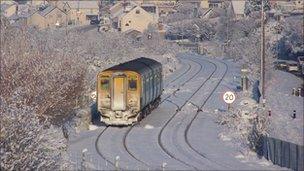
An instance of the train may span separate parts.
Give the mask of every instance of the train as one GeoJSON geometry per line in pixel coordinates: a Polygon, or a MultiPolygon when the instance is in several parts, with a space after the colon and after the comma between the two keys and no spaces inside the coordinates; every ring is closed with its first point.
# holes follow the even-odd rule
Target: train
{"type": "Polygon", "coordinates": [[[97,109],[101,117],[101,121],[108,125],[115,125],[119,126],[124,125],[131,125],[139,121],[147,115],[160,104],[162,92],[163,92],[163,70],[161,62],[145,57],[141,57],[136,59],[114,66],[98,73],[97,78],[97,109]]]}

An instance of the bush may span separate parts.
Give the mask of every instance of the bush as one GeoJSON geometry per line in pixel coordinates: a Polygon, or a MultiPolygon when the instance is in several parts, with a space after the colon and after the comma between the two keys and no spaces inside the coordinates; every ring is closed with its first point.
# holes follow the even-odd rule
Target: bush
{"type": "Polygon", "coordinates": [[[1,170],[26,170],[43,168],[56,169],[60,168],[61,153],[64,148],[66,143],[62,135],[61,130],[49,123],[50,119],[54,123],[62,123],[67,118],[69,113],[76,105],[76,99],[82,95],[83,78],[86,68],[84,61],[76,52],[73,46],[78,44],[74,41],[76,36],[72,33],[66,36],[61,32],[49,30],[41,31],[24,27],[17,28],[10,26],[5,18],[1,18],[1,26],[0,30],[1,42],[1,67],[0,104],[1,144],[0,148],[1,158],[1,170]]]}
{"type": "Polygon", "coordinates": [[[9,99],[17,90],[24,99],[22,104],[28,106],[33,107],[38,115],[47,115],[53,117],[59,110],[62,114],[75,105],[75,100],[81,95],[82,87],[82,81],[86,66],[83,65],[83,61],[73,50],[69,44],[73,44],[73,42],[66,43],[64,39],[62,41],[62,34],[51,31],[41,32],[29,29],[25,27],[21,28],[13,28],[8,25],[3,26],[4,18],[1,22],[1,80],[0,95],[6,100],[9,105],[13,102],[9,99]]]}

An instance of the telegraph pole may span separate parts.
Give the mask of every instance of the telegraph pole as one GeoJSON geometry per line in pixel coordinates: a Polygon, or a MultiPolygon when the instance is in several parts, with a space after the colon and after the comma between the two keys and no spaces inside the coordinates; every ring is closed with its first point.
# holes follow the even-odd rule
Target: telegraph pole
{"type": "Polygon", "coordinates": [[[261,87],[262,103],[264,107],[265,105],[266,100],[265,97],[265,29],[264,20],[265,22],[264,13],[264,0],[262,0],[261,7],[261,49],[260,70],[260,77],[261,87]]]}

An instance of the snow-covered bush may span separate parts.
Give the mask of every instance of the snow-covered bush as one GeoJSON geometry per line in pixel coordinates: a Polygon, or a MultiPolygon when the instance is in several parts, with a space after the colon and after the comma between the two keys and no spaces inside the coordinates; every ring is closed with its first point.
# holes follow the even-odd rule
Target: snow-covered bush
{"type": "MultiPolygon", "coordinates": [[[[171,14],[168,14],[168,16],[164,17],[163,20],[165,23],[171,23],[183,20],[192,19],[194,16],[195,11],[194,10],[197,6],[193,4],[189,3],[179,3],[177,7],[176,8],[176,12],[171,14]]],[[[200,9],[197,9],[197,13],[199,16],[200,10],[200,9]]]]}
{"type": "Polygon", "coordinates": [[[1,147],[1,170],[26,170],[43,168],[58,169],[62,160],[61,155],[65,147],[66,143],[63,137],[61,129],[55,126],[51,125],[50,121],[57,124],[63,123],[75,106],[78,98],[82,92],[82,82],[84,73],[86,68],[82,59],[77,55],[76,51],[73,47],[73,34],[66,36],[61,32],[49,30],[41,31],[24,27],[16,28],[9,25],[5,18],[1,18],[1,29],[0,33],[1,39],[1,78],[0,93],[1,99],[0,103],[1,147]]]}
{"type": "MultiPolygon", "coordinates": [[[[57,114],[63,114],[75,106],[76,99],[81,95],[82,89],[82,81],[85,70],[85,65],[83,65],[83,61],[69,44],[73,44],[73,42],[67,43],[61,33],[50,31],[41,32],[36,30],[32,30],[25,27],[19,28],[14,28],[4,24],[1,28],[1,83],[0,92],[2,97],[11,105],[10,97],[18,90],[21,89],[20,94],[24,99],[23,104],[35,108],[37,114],[42,115],[47,115],[51,117],[57,114]]],[[[0,24],[3,24],[2,19],[0,24]]]]}
{"type": "Polygon", "coordinates": [[[278,43],[278,56],[282,59],[287,59],[285,58],[291,59],[295,59],[296,54],[293,57],[293,54],[302,53],[304,53],[304,48],[303,39],[304,35],[303,28],[303,16],[291,16],[293,17],[288,17],[279,24],[283,27],[281,35],[282,34],[283,35],[279,42],[278,43]]]}
{"type": "Polygon", "coordinates": [[[244,98],[240,103],[229,111],[221,112],[217,114],[217,123],[223,125],[228,128],[219,135],[221,139],[225,134],[225,138],[232,139],[236,144],[236,145],[243,154],[247,154],[251,150],[256,151],[260,150],[261,145],[261,136],[266,135],[268,131],[269,122],[268,117],[265,111],[260,109],[253,99],[248,98],[244,98]]]}
{"type": "MultiPolygon", "coordinates": [[[[39,115],[36,113],[34,108],[23,104],[26,99],[20,95],[18,91],[16,91],[10,100],[10,105],[7,101],[0,97],[0,118],[1,129],[0,136],[0,153],[1,157],[0,166],[0,170],[26,170],[47,168],[51,170],[59,168],[62,163],[61,154],[66,148],[66,141],[62,136],[61,130],[49,124],[47,118],[39,119],[39,115]]],[[[24,89],[20,89],[21,92],[24,89]]]]}
{"type": "Polygon", "coordinates": [[[256,11],[260,11],[261,9],[262,1],[265,1],[263,2],[264,4],[264,10],[267,11],[265,10],[270,10],[270,5],[269,0],[248,0],[247,2],[246,0],[245,11],[246,15],[250,15],[249,14],[256,11]]]}
{"type": "Polygon", "coordinates": [[[213,23],[210,22],[206,19],[193,19],[191,20],[181,21],[173,23],[168,30],[167,29],[166,35],[170,37],[179,36],[181,36],[186,39],[195,40],[200,41],[209,40],[213,38],[215,34],[215,29],[213,23]]]}

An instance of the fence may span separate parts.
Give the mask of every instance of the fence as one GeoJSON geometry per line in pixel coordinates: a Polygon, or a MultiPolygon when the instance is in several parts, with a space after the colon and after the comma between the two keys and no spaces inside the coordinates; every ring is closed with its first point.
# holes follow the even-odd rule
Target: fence
{"type": "Polygon", "coordinates": [[[292,143],[284,141],[270,137],[264,136],[263,139],[263,155],[267,160],[271,160],[274,164],[283,167],[291,168],[293,170],[304,170],[304,155],[303,150],[304,152],[304,146],[302,146],[292,143]]]}

